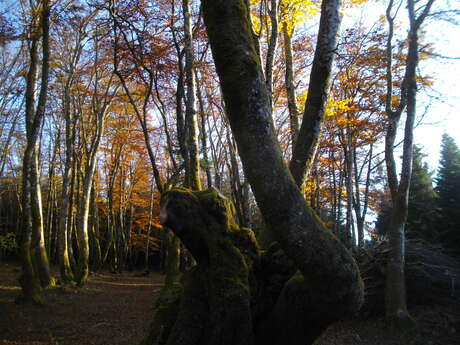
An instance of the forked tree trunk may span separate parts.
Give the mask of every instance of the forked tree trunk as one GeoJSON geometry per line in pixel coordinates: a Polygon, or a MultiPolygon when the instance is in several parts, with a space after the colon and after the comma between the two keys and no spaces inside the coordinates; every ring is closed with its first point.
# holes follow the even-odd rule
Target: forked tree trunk
{"type": "MultiPolygon", "coordinates": [[[[250,31],[245,2],[240,0],[228,1],[212,1],[206,0],[202,3],[205,22],[227,109],[228,118],[237,142],[245,173],[250,183],[259,206],[267,224],[276,235],[283,248],[292,258],[305,277],[311,282],[311,292],[319,310],[334,310],[334,314],[341,315],[360,307],[362,300],[362,284],[356,264],[348,252],[327,229],[306,203],[283,160],[273,127],[267,92],[250,31]]],[[[327,7],[329,2],[325,1],[327,7]]]]}
{"type": "Polygon", "coordinates": [[[416,70],[419,58],[418,35],[421,26],[431,9],[434,0],[429,0],[417,8],[414,0],[407,0],[407,7],[409,20],[408,45],[408,53],[405,63],[405,74],[399,90],[400,98],[398,106],[394,110],[393,103],[393,75],[392,65],[393,59],[392,42],[394,26],[393,6],[394,0],[390,0],[387,9],[386,16],[389,26],[389,33],[387,43],[387,86],[386,111],[388,118],[387,131],[385,141],[385,158],[388,181],[393,206],[389,230],[388,230],[390,249],[387,265],[385,300],[386,299],[386,317],[397,326],[403,329],[411,328],[415,323],[407,311],[405,280],[405,225],[407,217],[409,189],[412,171],[413,130],[416,112],[416,97],[417,91],[416,70]],[[399,121],[404,110],[406,110],[406,118],[404,132],[402,166],[399,182],[394,154],[394,147],[399,121]]]}
{"type": "MultiPolygon", "coordinates": [[[[356,263],[348,251],[324,225],[307,204],[283,160],[272,122],[270,101],[260,63],[255,47],[249,20],[247,2],[243,0],[203,0],[202,6],[205,23],[222,89],[229,121],[237,143],[244,170],[266,223],[300,272],[285,285],[279,299],[280,307],[272,309],[273,321],[293,317],[305,321],[293,323],[290,327],[300,336],[284,341],[277,334],[283,332],[285,324],[271,323],[268,330],[277,340],[275,344],[308,344],[330,323],[358,310],[363,300],[363,286],[356,263]],[[302,302],[298,308],[295,303],[300,297],[302,302]],[[284,313],[289,310],[296,310],[298,314],[284,313]],[[311,322],[311,328],[304,330],[311,322]]],[[[193,193],[186,191],[165,193],[162,199],[162,221],[172,228],[200,263],[185,285],[185,293],[170,335],[167,344],[254,344],[253,326],[248,294],[249,262],[243,263],[251,251],[247,248],[235,246],[231,241],[232,236],[239,244],[249,242],[250,233],[235,229],[228,213],[229,207],[217,193],[210,191],[193,193]],[[189,309],[196,310],[196,317],[189,309]]],[[[324,16],[328,17],[335,1],[325,1],[324,16]]],[[[165,329],[166,325],[161,325],[160,329],[165,329]]]]}

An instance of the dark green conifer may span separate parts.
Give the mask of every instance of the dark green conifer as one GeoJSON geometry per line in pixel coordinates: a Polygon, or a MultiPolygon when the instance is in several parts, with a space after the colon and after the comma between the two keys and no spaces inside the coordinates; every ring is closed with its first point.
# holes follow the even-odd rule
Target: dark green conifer
{"type": "Polygon", "coordinates": [[[423,158],[426,156],[422,151],[421,147],[414,145],[412,175],[410,187],[408,210],[408,215],[406,227],[408,237],[413,238],[422,238],[430,242],[438,240],[438,235],[434,226],[436,222],[437,215],[436,208],[436,193],[433,188],[432,181],[432,175],[426,162],[423,162],[423,158]]]}
{"type": "Polygon", "coordinates": [[[448,247],[460,253],[460,219],[459,215],[460,195],[460,151],[453,138],[446,134],[442,136],[441,149],[441,154],[437,179],[436,191],[439,197],[438,199],[439,217],[437,222],[437,226],[441,241],[448,247]]]}

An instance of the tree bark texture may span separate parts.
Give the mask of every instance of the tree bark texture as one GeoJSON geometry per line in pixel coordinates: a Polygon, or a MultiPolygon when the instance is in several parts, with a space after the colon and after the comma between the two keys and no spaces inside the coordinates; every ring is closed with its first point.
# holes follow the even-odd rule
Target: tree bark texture
{"type": "MultiPolygon", "coordinates": [[[[242,0],[224,1],[204,0],[202,5],[205,22],[226,105],[227,113],[243,164],[245,175],[252,187],[256,199],[267,224],[300,273],[293,290],[302,292],[308,306],[303,310],[305,319],[317,318],[319,326],[314,326],[309,335],[315,334],[329,323],[357,310],[363,301],[363,287],[357,266],[351,255],[326,227],[308,206],[283,160],[272,123],[270,102],[259,58],[255,49],[249,21],[247,2],[242,0]]],[[[205,327],[206,339],[212,339],[212,344],[253,344],[254,336],[251,323],[251,311],[248,305],[248,263],[241,257],[243,249],[237,249],[228,239],[234,231],[226,211],[230,208],[215,191],[197,192],[177,191],[164,193],[162,200],[162,215],[164,223],[172,228],[191,252],[207,273],[201,278],[193,277],[194,282],[201,279],[206,283],[207,299],[211,320],[205,327]]],[[[188,344],[185,328],[173,324],[169,344],[188,344]]],[[[310,338],[293,340],[291,344],[301,343],[310,342],[310,338]]]]}
{"type": "Polygon", "coordinates": [[[198,144],[198,126],[196,106],[196,80],[194,62],[194,56],[192,38],[192,34],[191,13],[189,0],[183,0],[184,32],[185,44],[184,48],[185,54],[185,75],[187,89],[186,92],[186,102],[185,121],[187,137],[187,146],[189,159],[186,171],[186,176],[187,186],[195,190],[201,190],[200,171],[200,164],[198,144]]]}
{"type": "Polygon", "coordinates": [[[339,314],[359,307],[362,300],[361,282],[358,269],[352,257],[334,236],[325,227],[319,219],[307,205],[286,166],[283,161],[272,123],[268,96],[258,58],[254,46],[247,16],[248,9],[243,1],[203,1],[203,13],[208,34],[227,109],[227,113],[234,136],[237,142],[245,173],[250,183],[259,206],[266,222],[286,251],[290,255],[301,271],[311,282],[313,300],[317,301],[318,310],[328,309],[339,314]],[[337,262],[337,265],[330,265],[331,261],[337,262]]]}
{"type": "Polygon", "coordinates": [[[50,5],[49,1],[44,1],[40,10],[40,20],[32,19],[29,70],[26,78],[25,107],[26,136],[27,140],[23,158],[22,194],[23,224],[21,239],[21,252],[23,271],[20,280],[22,291],[18,300],[28,301],[40,303],[39,291],[41,286],[48,286],[52,281],[49,271],[44,245],[43,224],[39,201],[39,181],[37,173],[37,148],[40,130],[42,125],[46,105],[49,70],[49,59],[50,55],[49,46],[50,5]],[[41,82],[38,101],[35,109],[35,90],[39,62],[38,53],[38,47],[40,37],[42,42],[42,57],[41,82]]]}
{"type": "Polygon", "coordinates": [[[294,145],[292,159],[290,165],[291,172],[297,185],[301,186],[306,175],[308,175],[312,167],[319,142],[323,120],[326,108],[331,81],[332,73],[332,66],[334,59],[337,46],[337,36],[339,31],[341,20],[340,8],[341,4],[341,0],[322,0],[320,24],[316,48],[311,72],[307,97],[303,118],[296,145],[294,145]]]}
{"type": "MultiPolygon", "coordinates": [[[[337,315],[329,309],[325,310],[319,309],[315,299],[318,295],[312,292],[310,285],[313,281],[305,278],[279,246],[273,245],[266,254],[260,255],[258,244],[252,231],[238,226],[235,221],[235,210],[233,204],[214,189],[198,192],[182,188],[176,188],[164,193],[161,200],[160,221],[177,235],[199,263],[183,277],[184,285],[183,289],[177,284],[160,296],[156,308],[156,313],[148,336],[143,344],[233,345],[240,344],[256,344],[291,345],[310,344],[337,315]]],[[[336,305],[336,309],[342,309],[344,307],[336,305]]]]}
{"type": "Polygon", "coordinates": [[[408,52],[405,64],[405,74],[400,89],[400,99],[396,109],[393,109],[392,101],[393,95],[392,60],[393,59],[392,40],[394,32],[393,0],[389,0],[386,15],[389,26],[389,36],[387,42],[387,87],[386,110],[388,118],[388,124],[385,142],[385,158],[388,181],[393,207],[388,232],[390,247],[390,254],[388,258],[387,267],[385,298],[386,302],[386,317],[398,327],[405,329],[412,327],[414,323],[407,309],[404,267],[405,263],[405,225],[407,218],[409,190],[412,172],[413,140],[413,130],[416,113],[416,96],[417,92],[416,71],[419,58],[418,35],[421,25],[429,13],[434,0],[430,0],[416,10],[414,0],[407,0],[407,7],[409,20],[408,45],[408,52]],[[404,110],[406,110],[406,117],[403,144],[403,155],[400,180],[398,178],[394,154],[394,147],[399,121],[404,110]]]}
{"type": "Polygon", "coordinates": [[[288,31],[287,24],[283,22],[284,53],[285,59],[285,86],[287,95],[289,115],[289,119],[291,135],[291,139],[292,151],[295,146],[299,131],[298,110],[296,102],[293,65],[291,34],[288,31]]]}

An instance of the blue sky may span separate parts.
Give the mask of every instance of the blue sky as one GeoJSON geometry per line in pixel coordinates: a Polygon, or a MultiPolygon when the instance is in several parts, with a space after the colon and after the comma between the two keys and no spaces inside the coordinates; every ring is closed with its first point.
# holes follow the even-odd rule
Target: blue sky
{"type": "MultiPolygon", "coordinates": [[[[441,138],[445,132],[455,139],[460,147],[460,85],[459,81],[460,73],[460,26],[444,21],[432,19],[427,19],[423,28],[426,33],[426,39],[434,45],[436,53],[443,56],[454,57],[459,59],[448,59],[436,58],[420,63],[419,68],[423,74],[432,76],[435,82],[431,90],[418,92],[418,116],[425,115],[415,129],[414,134],[415,143],[422,146],[427,156],[425,160],[433,170],[437,168],[439,157],[441,138]],[[435,97],[428,97],[427,92],[435,97]]],[[[365,19],[370,25],[385,13],[385,7],[388,1],[380,1],[370,0],[367,4],[354,9],[348,9],[345,15],[342,28],[353,25],[360,17],[365,19]]],[[[407,11],[402,5],[398,18],[401,24],[400,34],[405,35],[407,23],[407,11]]],[[[446,6],[456,2],[446,0],[438,0],[435,4],[446,6]]],[[[455,7],[459,7],[458,0],[455,7]]],[[[403,118],[401,124],[405,123],[403,118]]],[[[401,135],[402,127],[399,132],[401,135]]]]}

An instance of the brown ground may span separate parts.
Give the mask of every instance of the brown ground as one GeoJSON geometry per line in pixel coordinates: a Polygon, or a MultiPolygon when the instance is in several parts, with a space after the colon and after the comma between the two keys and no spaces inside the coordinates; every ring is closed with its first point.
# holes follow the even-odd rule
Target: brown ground
{"type": "Polygon", "coordinates": [[[155,273],[145,277],[140,277],[134,273],[114,274],[104,273],[92,275],[88,284],[84,288],[62,287],[51,289],[45,292],[46,305],[42,306],[24,305],[18,305],[13,302],[19,291],[17,279],[20,273],[20,268],[16,265],[10,265],[0,264],[0,345],[126,345],[138,344],[145,335],[152,316],[152,309],[154,301],[163,283],[163,277],[155,273]]]}
{"type": "MultiPolygon", "coordinates": [[[[163,277],[155,273],[145,277],[140,277],[134,273],[128,273],[117,275],[107,273],[93,274],[87,286],[81,289],[70,287],[47,290],[45,296],[48,302],[45,306],[18,305],[13,302],[19,291],[17,279],[21,269],[16,265],[0,264],[0,345],[137,345],[146,333],[152,314],[153,303],[163,283],[163,277]]],[[[418,330],[407,334],[402,334],[387,327],[383,319],[355,320],[339,322],[330,326],[322,336],[316,341],[314,345],[460,345],[460,310],[457,305],[415,308],[411,310],[419,325],[418,330]]]]}

